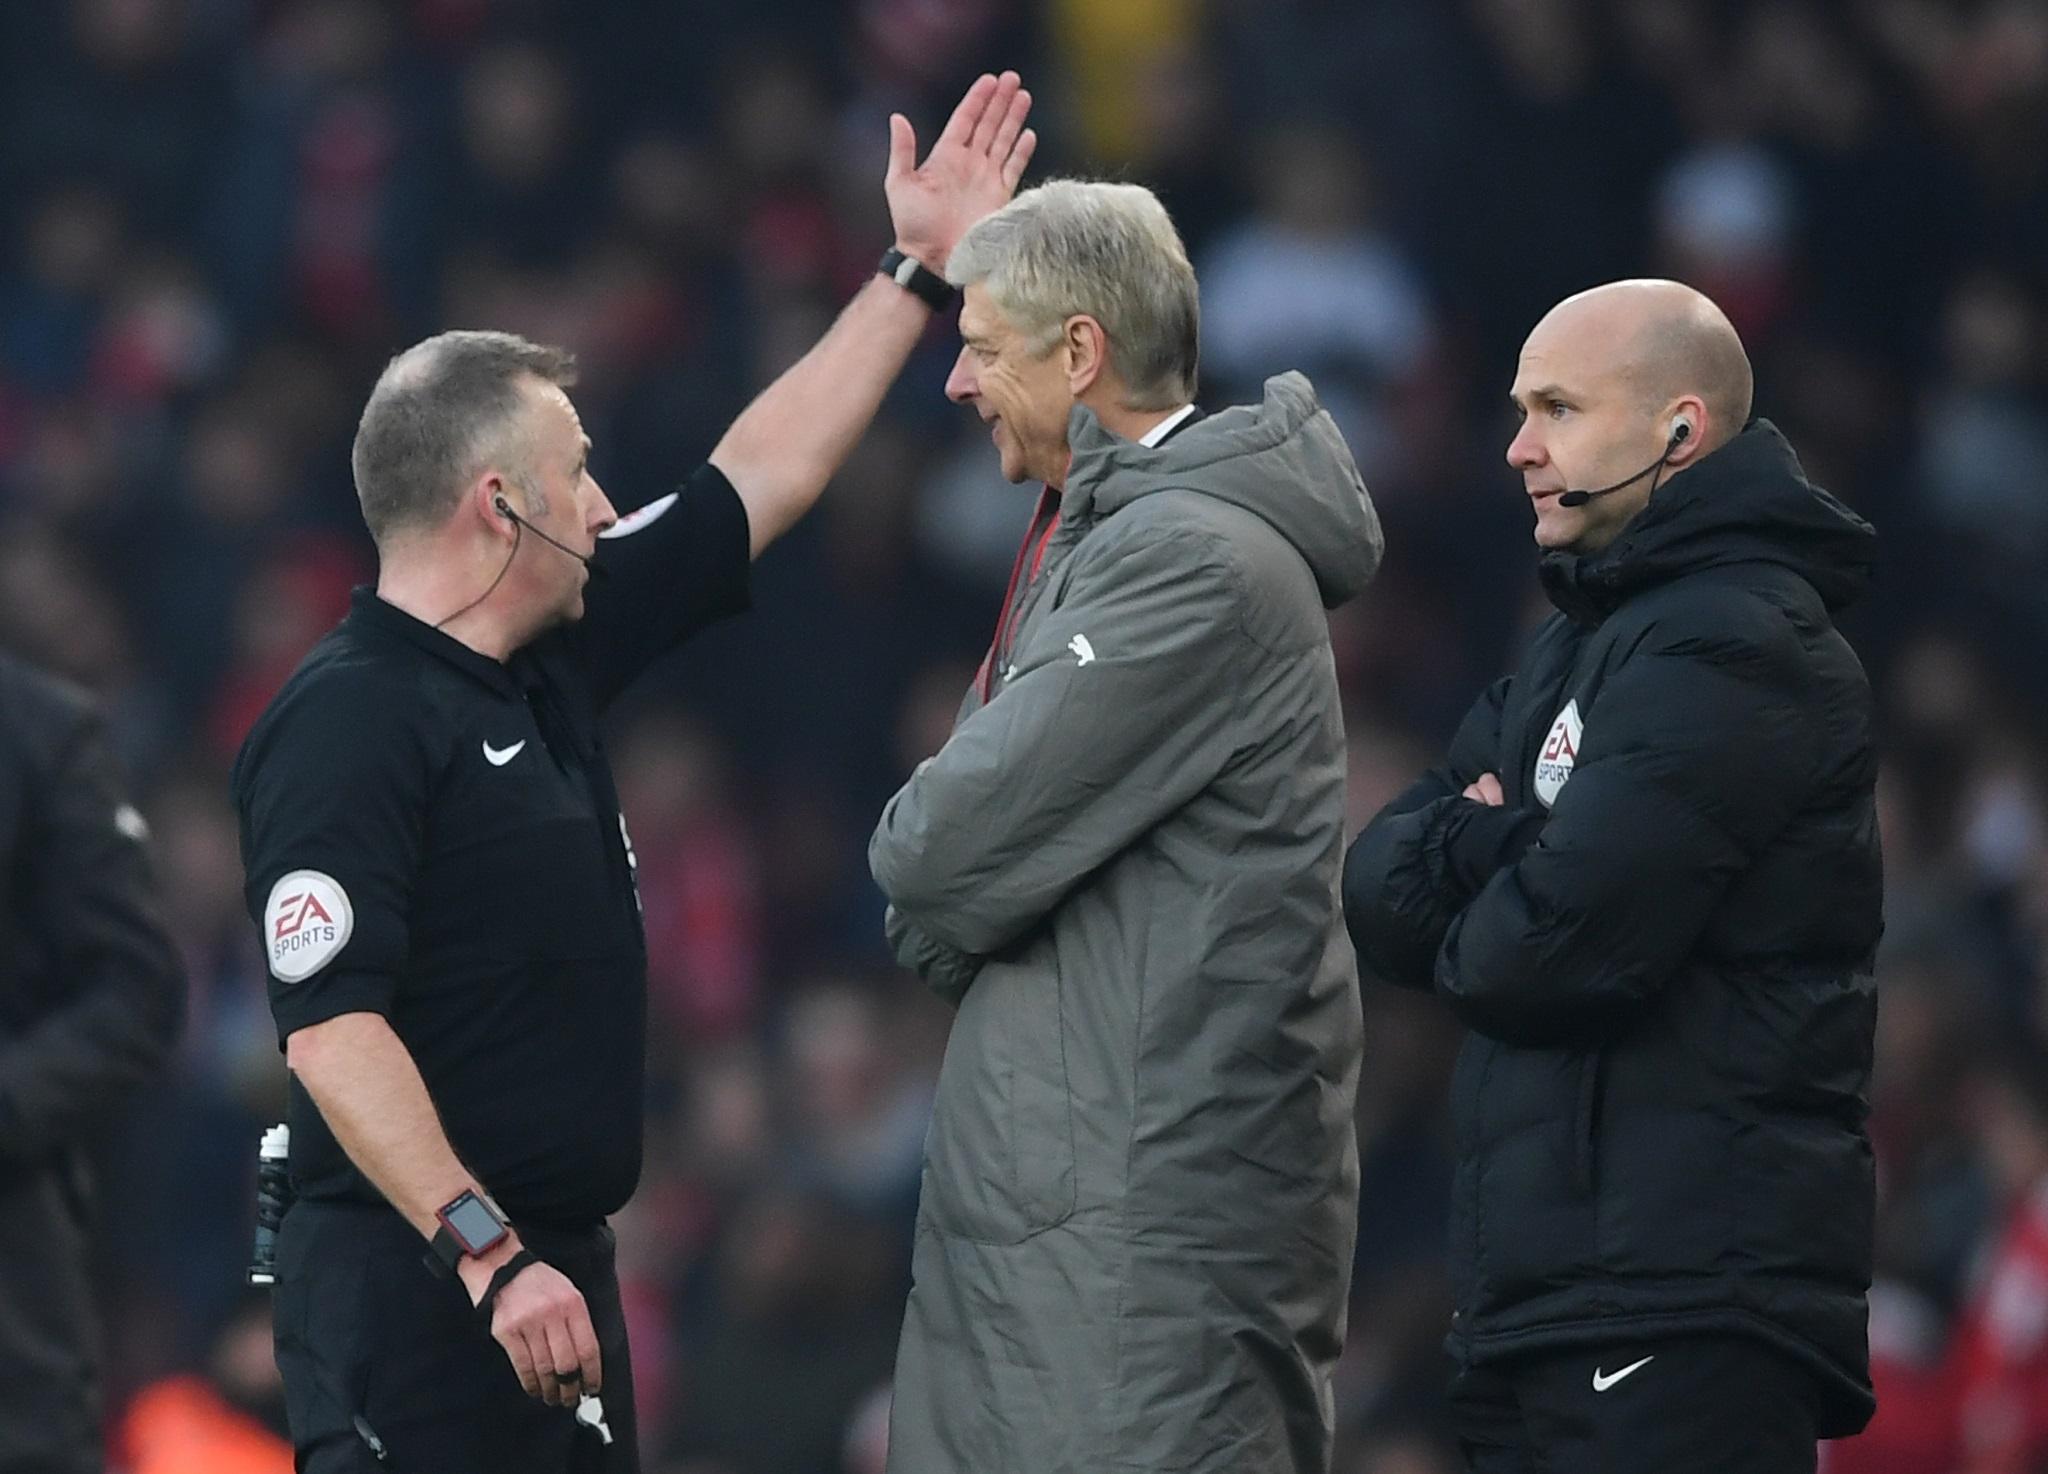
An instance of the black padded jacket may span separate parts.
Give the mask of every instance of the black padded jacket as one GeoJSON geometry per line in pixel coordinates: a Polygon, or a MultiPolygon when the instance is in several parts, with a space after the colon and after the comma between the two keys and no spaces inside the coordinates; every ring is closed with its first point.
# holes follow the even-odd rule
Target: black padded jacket
{"type": "Polygon", "coordinates": [[[1390,982],[1435,990],[1471,1030],[1454,1072],[1452,1109],[1458,1148],[1451,1226],[1452,1356],[1467,1364],[1542,1348],[1726,1331],[1770,1340],[1816,1373],[1824,1437],[1860,1429],[1872,1411],[1866,1338],[1875,1178],[1866,1128],[1876,1004],[1871,965],[1882,922],[1869,683],[1832,617],[1868,587],[1875,541],[1869,526],[1807,480],[1784,437],[1761,420],[1659,490],[1617,541],[1596,555],[1546,554],[1542,580],[1556,608],[1512,676],[1491,686],[1462,724],[1446,759],[1374,819],[1346,857],[1346,918],[1364,967],[1390,982]],[[1459,794],[1486,771],[1499,775],[1506,804],[1487,808],[1459,794]]]}

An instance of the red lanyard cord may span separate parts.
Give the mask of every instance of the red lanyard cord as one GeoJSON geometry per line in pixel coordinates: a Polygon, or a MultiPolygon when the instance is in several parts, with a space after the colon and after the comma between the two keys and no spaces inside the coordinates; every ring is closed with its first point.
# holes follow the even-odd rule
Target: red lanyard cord
{"type": "Polygon", "coordinates": [[[1059,523],[1060,491],[1048,486],[1044,490],[1019,548],[1004,598],[994,638],[980,674],[981,697],[985,703],[992,698],[996,670],[1007,655],[1011,617],[1020,586],[1028,587],[1041,570],[1049,542],[1059,523]]]}

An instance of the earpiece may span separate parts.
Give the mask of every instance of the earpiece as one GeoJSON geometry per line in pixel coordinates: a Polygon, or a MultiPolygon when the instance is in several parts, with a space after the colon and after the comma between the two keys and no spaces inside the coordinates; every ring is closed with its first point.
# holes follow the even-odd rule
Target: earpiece
{"type": "MultiPolygon", "coordinates": [[[[1637,473],[1611,485],[1596,489],[1574,489],[1565,491],[1559,495],[1557,505],[1566,508],[1576,508],[1586,505],[1595,499],[1620,490],[1653,473],[1660,475],[1676,448],[1688,439],[1693,431],[1693,424],[1681,415],[1671,421],[1666,448],[1657,459],[1637,473]]],[[[1653,479],[1652,490],[1653,495],[1657,484],[1653,479]]]]}
{"type": "Polygon", "coordinates": [[[517,555],[524,533],[529,530],[540,540],[575,560],[587,569],[591,578],[607,578],[607,569],[593,560],[595,555],[585,555],[566,545],[531,523],[512,509],[507,499],[501,493],[493,496],[493,507],[498,514],[512,522],[516,529],[514,543],[497,575],[483,593],[462,608],[438,622],[433,628],[439,629],[474,608],[495,592],[517,555]]]}
{"type": "Polygon", "coordinates": [[[501,493],[493,498],[494,509],[502,516],[513,522],[521,535],[530,530],[537,538],[590,568],[595,576],[602,576],[605,570],[594,563],[591,555],[582,554],[564,544],[513,510],[506,498],[501,493]]]}

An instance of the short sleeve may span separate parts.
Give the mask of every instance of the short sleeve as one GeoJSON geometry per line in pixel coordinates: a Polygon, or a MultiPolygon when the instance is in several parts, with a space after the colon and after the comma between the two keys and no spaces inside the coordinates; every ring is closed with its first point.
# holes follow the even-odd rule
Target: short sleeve
{"type": "Polygon", "coordinates": [[[569,654],[601,710],[654,662],[704,626],[749,607],[750,529],[744,505],[723,473],[707,463],[696,470],[680,488],[627,515],[600,536],[585,597],[585,617],[568,633],[569,654]]]}
{"type": "Polygon", "coordinates": [[[297,1030],[350,1011],[389,1014],[409,948],[409,915],[420,859],[431,772],[417,694],[335,677],[289,693],[258,727],[237,765],[234,784],[241,829],[246,905],[256,923],[268,973],[269,996],[281,1043],[297,1030]]]}

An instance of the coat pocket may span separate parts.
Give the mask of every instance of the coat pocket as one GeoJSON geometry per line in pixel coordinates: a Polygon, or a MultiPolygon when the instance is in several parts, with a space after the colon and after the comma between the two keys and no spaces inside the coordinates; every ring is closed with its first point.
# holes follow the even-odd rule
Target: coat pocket
{"type": "Polygon", "coordinates": [[[940,1231],[982,1243],[1015,1243],[1067,1219],[1075,1207],[1075,1158],[1072,1096],[1068,1081],[1062,982],[1051,935],[1046,934],[1015,959],[990,960],[961,1001],[942,1065],[928,1141],[923,1193],[926,1217],[940,1231]]]}
{"type": "Polygon", "coordinates": [[[1573,1182],[1578,1191],[1590,1197],[1597,1188],[1598,1121],[1604,1053],[1596,1051],[1586,1055],[1582,1060],[1573,1128],[1573,1182]]]}

